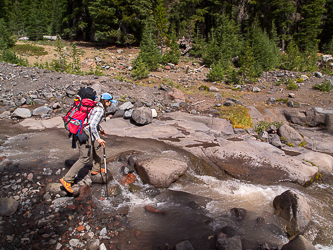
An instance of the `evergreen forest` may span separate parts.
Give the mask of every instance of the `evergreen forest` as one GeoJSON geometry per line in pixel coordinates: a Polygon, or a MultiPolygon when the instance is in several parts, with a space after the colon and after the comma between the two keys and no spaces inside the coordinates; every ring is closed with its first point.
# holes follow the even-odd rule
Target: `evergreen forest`
{"type": "Polygon", "coordinates": [[[149,71],[156,70],[159,64],[168,63],[177,63],[180,56],[177,41],[181,38],[188,40],[191,45],[188,55],[197,58],[201,58],[204,65],[212,69],[207,79],[212,81],[223,80],[227,74],[227,79],[231,82],[253,81],[265,71],[278,68],[282,69],[304,71],[313,71],[318,70],[317,60],[318,52],[333,54],[333,0],[227,0],[223,1],[211,0],[152,0],[0,0],[0,48],[3,57],[6,50],[15,44],[15,39],[26,36],[31,40],[41,40],[44,35],[54,35],[70,41],[86,41],[104,44],[116,44],[120,46],[140,46],[141,51],[138,58],[133,62],[133,75],[138,78],[144,78],[149,71]],[[163,52],[162,48],[170,48],[163,52]]]}

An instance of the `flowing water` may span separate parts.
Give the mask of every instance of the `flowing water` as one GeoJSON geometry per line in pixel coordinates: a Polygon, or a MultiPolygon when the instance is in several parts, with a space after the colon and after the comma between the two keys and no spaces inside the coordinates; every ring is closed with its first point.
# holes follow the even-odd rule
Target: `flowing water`
{"type": "MultiPolygon", "coordinates": [[[[142,232],[133,244],[137,244],[138,248],[144,249],[144,246],[152,246],[157,249],[167,243],[171,246],[188,239],[196,249],[210,249],[210,239],[226,226],[233,227],[246,239],[243,243],[249,248],[268,242],[274,245],[281,245],[288,242],[287,236],[280,228],[279,220],[274,214],[273,199],[285,191],[290,189],[305,197],[311,208],[312,216],[312,221],[305,237],[314,243],[317,249],[333,249],[333,187],[331,178],[316,182],[307,188],[291,183],[283,183],[271,185],[260,185],[237,180],[226,176],[215,177],[207,174],[206,167],[200,160],[194,164],[193,157],[187,152],[170,146],[162,142],[152,140],[114,137],[106,137],[107,145],[107,157],[110,158],[123,152],[134,151],[142,158],[157,157],[163,157],[185,161],[191,166],[186,175],[166,189],[160,190],[154,195],[149,194],[150,186],[141,182],[138,175],[134,184],[141,190],[137,192],[130,192],[128,188],[120,184],[122,163],[116,161],[108,163],[108,169],[113,172],[114,179],[108,185],[119,185],[122,191],[121,196],[111,197],[103,201],[99,198],[105,196],[105,185],[93,185],[93,195],[100,208],[107,211],[119,207],[130,207],[128,216],[132,221],[132,226],[142,232]],[[153,213],[146,211],[145,205],[150,205],[166,213],[153,213]],[[241,208],[247,211],[237,217],[230,211],[234,208],[241,208]]],[[[18,126],[2,123],[0,127],[2,144],[0,154],[7,157],[0,165],[0,169],[10,162],[19,163],[21,168],[29,169],[33,172],[35,168],[49,168],[54,172],[65,167],[64,160],[77,158],[77,151],[70,149],[71,141],[67,138],[65,130],[29,131],[18,126]]]]}

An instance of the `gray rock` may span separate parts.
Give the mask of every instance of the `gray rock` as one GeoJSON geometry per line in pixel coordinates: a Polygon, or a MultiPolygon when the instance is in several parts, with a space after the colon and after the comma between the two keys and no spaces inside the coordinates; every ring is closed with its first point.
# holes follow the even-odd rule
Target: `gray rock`
{"type": "Polygon", "coordinates": [[[219,89],[217,87],[213,86],[212,85],[209,89],[209,92],[219,92],[219,89]]]}
{"type": "Polygon", "coordinates": [[[107,173],[107,179],[106,177],[106,173],[99,173],[95,175],[90,175],[91,180],[93,183],[97,183],[102,184],[106,183],[107,180],[108,182],[112,180],[113,178],[111,171],[108,170],[107,173]]]}
{"type": "Polygon", "coordinates": [[[32,115],[35,116],[46,114],[48,114],[52,113],[52,109],[48,107],[44,106],[40,106],[42,107],[39,107],[33,110],[32,115]]]}
{"type": "Polygon", "coordinates": [[[281,250],[316,250],[316,249],[312,244],[311,242],[307,240],[304,236],[300,235],[297,236],[297,237],[292,240],[288,243],[282,246],[281,250]]]}
{"type": "Polygon", "coordinates": [[[152,116],[152,112],[150,108],[146,107],[140,107],[135,109],[132,114],[132,119],[136,124],[141,125],[145,125],[151,123],[152,123],[153,118],[152,116]]]}
{"type": "Polygon", "coordinates": [[[287,142],[287,143],[291,143],[294,146],[299,146],[302,141],[303,141],[303,137],[293,128],[288,125],[289,124],[284,123],[283,125],[279,127],[278,132],[279,136],[284,138],[287,142]]]}
{"type": "Polygon", "coordinates": [[[239,100],[232,98],[227,98],[227,100],[234,102],[234,103],[239,105],[243,105],[241,100],[239,100]]]}
{"type": "Polygon", "coordinates": [[[226,103],[225,101],[223,105],[226,106],[235,106],[236,105],[233,101],[229,100],[226,101],[226,103]]]}
{"type": "Polygon", "coordinates": [[[14,102],[11,100],[3,100],[3,106],[15,107],[16,106],[14,102]]]}
{"type": "Polygon", "coordinates": [[[166,188],[170,186],[172,182],[176,180],[187,171],[188,167],[187,163],[180,161],[172,159],[164,158],[154,158],[150,159],[140,160],[136,162],[136,169],[139,175],[143,182],[148,183],[158,188],[166,188]]]}
{"type": "Polygon", "coordinates": [[[43,95],[45,98],[52,98],[53,96],[52,92],[44,92],[43,95]]]}
{"type": "Polygon", "coordinates": [[[47,101],[42,99],[35,99],[33,100],[35,104],[40,105],[45,105],[43,104],[47,103],[47,101]]]}
{"type": "Polygon", "coordinates": [[[253,128],[246,128],[246,132],[251,135],[257,137],[255,136],[259,136],[258,135],[253,128]]]}
{"type": "Polygon", "coordinates": [[[68,89],[67,91],[66,89],[66,95],[69,97],[74,97],[76,94],[76,92],[72,90],[68,89]]]}
{"type": "Polygon", "coordinates": [[[275,133],[277,130],[276,126],[272,124],[266,128],[266,132],[271,133],[275,133]]]}
{"type": "Polygon", "coordinates": [[[114,115],[115,114],[117,110],[118,110],[120,109],[113,104],[111,105],[108,107],[107,107],[106,111],[106,115],[114,115]]]}
{"type": "Polygon", "coordinates": [[[172,102],[171,104],[170,102],[170,107],[175,109],[179,109],[180,106],[178,102],[172,102]]]}
{"type": "Polygon", "coordinates": [[[215,99],[219,101],[223,100],[222,94],[220,93],[214,93],[214,95],[215,99]]]}
{"type": "Polygon", "coordinates": [[[267,131],[263,131],[259,133],[259,139],[266,142],[268,141],[268,132],[267,131]]]}
{"type": "Polygon", "coordinates": [[[216,249],[219,250],[242,250],[242,246],[241,237],[239,236],[233,236],[235,237],[227,238],[221,238],[217,240],[216,249]]]}
{"type": "Polygon", "coordinates": [[[288,190],[280,195],[274,198],[273,203],[274,208],[279,217],[282,218],[284,224],[287,232],[290,237],[300,234],[304,233],[307,229],[310,223],[311,219],[311,212],[310,207],[304,197],[290,190],[288,190]]]}
{"type": "Polygon", "coordinates": [[[253,87],[252,90],[252,92],[260,92],[262,90],[258,87],[253,87]]]}
{"type": "Polygon", "coordinates": [[[69,241],[69,245],[72,247],[81,247],[85,245],[81,242],[79,241],[81,240],[76,239],[72,239],[70,240],[69,241]]]}
{"type": "Polygon", "coordinates": [[[100,241],[99,239],[92,239],[87,242],[87,246],[88,250],[95,250],[99,249],[100,241]]]}
{"type": "Polygon", "coordinates": [[[319,78],[322,78],[323,76],[321,72],[315,72],[315,76],[319,78]]]}
{"type": "Polygon", "coordinates": [[[267,104],[271,104],[275,105],[276,103],[276,99],[273,97],[269,97],[267,101],[266,102],[267,104]]]}
{"type": "Polygon", "coordinates": [[[124,118],[128,118],[128,119],[132,117],[132,114],[134,110],[132,109],[125,111],[124,114],[124,118]]]}
{"type": "Polygon", "coordinates": [[[175,247],[175,250],[194,250],[193,246],[191,244],[188,240],[178,243],[175,247]]]}
{"type": "Polygon", "coordinates": [[[305,160],[314,164],[317,166],[318,166],[320,174],[321,173],[326,173],[330,174],[332,173],[333,165],[333,157],[327,154],[322,153],[318,152],[311,151],[300,154],[296,157],[301,160],[305,160]]]}
{"type": "Polygon", "coordinates": [[[294,107],[294,105],[293,101],[289,100],[287,103],[287,106],[290,107],[294,107]]]}
{"type": "Polygon", "coordinates": [[[9,198],[0,198],[0,216],[10,216],[14,214],[17,210],[19,203],[19,202],[13,199],[9,198]]]}
{"type": "Polygon", "coordinates": [[[130,102],[129,101],[119,106],[119,110],[124,110],[122,111],[128,110],[134,108],[134,105],[130,102]]]}
{"type": "Polygon", "coordinates": [[[280,139],[278,135],[276,134],[269,134],[268,137],[268,142],[272,145],[276,147],[277,147],[281,148],[282,146],[281,140],[280,139]]]}
{"type": "Polygon", "coordinates": [[[295,110],[293,109],[283,110],[284,115],[288,121],[292,122],[292,123],[300,125],[304,125],[307,121],[307,118],[305,112],[303,111],[295,110]]]}
{"type": "Polygon", "coordinates": [[[0,119],[9,118],[10,116],[10,111],[5,111],[0,115],[0,119]]]}
{"type": "Polygon", "coordinates": [[[327,130],[332,131],[333,131],[333,113],[327,113],[325,117],[325,121],[327,130]]]}
{"type": "Polygon", "coordinates": [[[12,117],[23,118],[28,118],[32,116],[31,111],[29,109],[25,108],[18,108],[13,112],[12,117]]]}

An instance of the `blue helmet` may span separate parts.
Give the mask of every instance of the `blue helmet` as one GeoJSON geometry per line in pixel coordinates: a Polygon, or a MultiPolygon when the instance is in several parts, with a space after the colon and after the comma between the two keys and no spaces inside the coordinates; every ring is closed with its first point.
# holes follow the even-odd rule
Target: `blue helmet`
{"type": "Polygon", "coordinates": [[[108,93],[104,93],[102,94],[100,99],[103,100],[107,100],[111,101],[112,100],[112,96],[108,93]]]}

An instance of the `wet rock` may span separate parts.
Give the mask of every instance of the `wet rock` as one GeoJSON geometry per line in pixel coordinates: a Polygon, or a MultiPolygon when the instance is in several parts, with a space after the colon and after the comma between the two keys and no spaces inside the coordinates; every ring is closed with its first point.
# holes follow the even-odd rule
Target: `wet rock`
{"type": "Polygon", "coordinates": [[[55,196],[55,195],[59,194],[61,196],[66,196],[67,194],[67,193],[63,187],[61,183],[48,183],[45,188],[45,191],[50,193],[50,194],[55,196]]]}
{"type": "Polygon", "coordinates": [[[172,159],[164,158],[154,158],[143,160],[136,162],[136,169],[140,177],[143,182],[148,183],[158,188],[166,188],[170,186],[172,182],[176,181],[177,179],[187,171],[188,165],[184,162],[172,159]]]}
{"type": "Polygon", "coordinates": [[[73,201],[74,197],[60,197],[62,198],[58,198],[52,201],[52,203],[51,207],[54,208],[65,208],[69,205],[73,205],[73,201]]]}
{"type": "Polygon", "coordinates": [[[151,123],[153,119],[152,114],[152,112],[150,108],[146,107],[142,107],[134,110],[132,114],[132,119],[136,124],[141,125],[145,125],[151,123]]]}
{"type": "Polygon", "coordinates": [[[120,194],[121,194],[121,189],[119,185],[111,185],[113,186],[109,186],[108,189],[108,195],[111,196],[116,196],[120,194]]]}
{"type": "Polygon", "coordinates": [[[188,240],[178,243],[175,247],[175,250],[194,250],[193,246],[191,244],[188,240]]]}
{"type": "Polygon", "coordinates": [[[10,216],[14,214],[17,210],[19,205],[19,202],[13,199],[9,198],[0,198],[0,216],[10,216]]]}
{"type": "Polygon", "coordinates": [[[100,241],[99,239],[92,239],[87,242],[87,246],[88,250],[95,250],[99,249],[100,241]]]}
{"type": "Polygon", "coordinates": [[[133,193],[137,193],[141,192],[142,188],[136,185],[131,183],[130,185],[129,183],[129,187],[128,190],[133,193]]]}
{"type": "Polygon", "coordinates": [[[287,142],[287,143],[291,143],[294,146],[298,146],[303,141],[303,137],[293,128],[288,125],[289,124],[284,123],[283,125],[279,127],[278,132],[279,136],[284,138],[287,142]]]}
{"type": "Polygon", "coordinates": [[[113,178],[112,174],[108,169],[107,174],[107,175],[106,177],[106,173],[99,173],[95,175],[90,175],[90,176],[92,183],[94,183],[105,184],[107,180],[108,182],[111,181],[113,178]]]}
{"type": "Polygon", "coordinates": [[[230,250],[228,249],[237,250],[242,250],[242,244],[241,237],[239,236],[233,236],[235,237],[227,238],[220,238],[217,240],[216,247],[217,250],[230,250]]]}
{"type": "Polygon", "coordinates": [[[157,188],[153,187],[148,188],[144,189],[144,190],[143,192],[149,197],[153,198],[160,194],[160,192],[157,188]]]}
{"type": "Polygon", "coordinates": [[[289,181],[295,181],[300,184],[304,184],[314,178],[318,171],[318,167],[310,166],[302,161],[286,155],[283,151],[267,143],[256,140],[232,141],[225,140],[220,142],[218,147],[213,147],[201,148],[200,151],[194,151],[200,157],[205,157],[212,160],[223,170],[235,178],[262,183],[282,182],[282,180],[289,181]]]}
{"type": "Polygon", "coordinates": [[[246,217],[247,211],[245,209],[241,208],[232,208],[230,211],[231,215],[232,215],[237,218],[237,219],[242,220],[246,217]]]}
{"type": "Polygon", "coordinates": [[[301,160],[305,160],[318,166],[320,174],[321,173],[332,173],[333,165],[333,157],[327,154],[312,151],[308,151],[310,152],[303,153],[297,156],[297,158],[301,160]]]}
{"type": "Polygon", "coordinates": [[[274,208],[276,213],[281,217],[286,227],[286,231],[290,237],[295,235],[304,233],[307,229],[310,223],[311,219],[311,212],[310,207],[304,197],[290,190],[288,190],[280,195],[274,198],[273,203],[274,208]]]}
{"type": "Polygon", "coordinates": [[[134,182],[136,178],[134,174],[132,173],[130,173],[128,174],[122,178],[120,182],[121,182],[121,184],[125,186],[134,182]]]}
{"type": "Polygon", "coordinates": [[[288,243],[282,246],[281,250],[316,250],[316,249],[312,244],[311,242],[307,240],[304,236],[300,235],[297,236],[297,237],[292,240],[288,243]]]}
{"type": "Polygon", "coordinates": [[[12,117],[23,118],[28,118],[32,116],[32,114],[30,110],[26,108],[18,108],[13,112],[12,117]]]}

